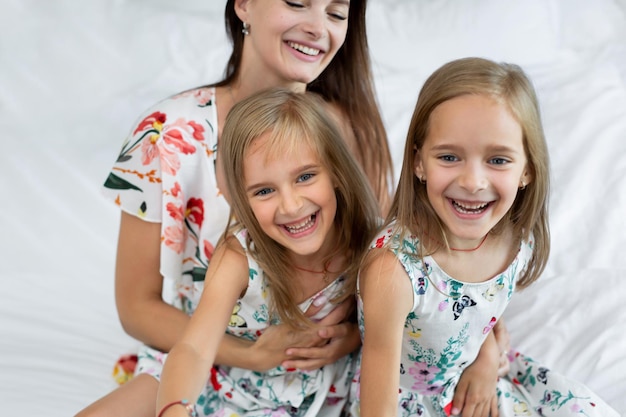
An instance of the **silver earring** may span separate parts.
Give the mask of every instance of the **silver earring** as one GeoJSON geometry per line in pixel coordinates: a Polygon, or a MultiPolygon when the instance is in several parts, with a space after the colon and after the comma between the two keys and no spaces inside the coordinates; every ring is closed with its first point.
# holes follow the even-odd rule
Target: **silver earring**
{"type": "Polygon", "coordinates": [[[521,180],[520,185],[519,189],[521,190],[524,190],[526,187],[526,183],[522,181],[521,180]]]}
{"type": "Polygon", "coordinates": [[[249,30],[249,24],[245,22],[243,22],[242,33],[245,35],[243,36],[249,35],[250,31],[249,30]]]}
{"type": "Polygon", "coordinates": [[[419,179],[420,183],[424,184],[426,183],[426,179],[425,176],[421,176],[423,175],[419,176],[419,179]]]}

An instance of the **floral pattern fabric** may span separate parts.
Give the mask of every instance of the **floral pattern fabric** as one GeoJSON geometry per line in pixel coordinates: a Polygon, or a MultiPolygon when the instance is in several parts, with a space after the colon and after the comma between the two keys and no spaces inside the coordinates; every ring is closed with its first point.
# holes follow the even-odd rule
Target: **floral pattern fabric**
{"type": "Polygon", "coordinates": [[[194,311],[201,293],[203,280],[216,243],[228,223],[229,206],[218,189],[215,172],[215,161],[217,149],[217,115],[215,103],[215,88],[202,86],[168,98],[156,104],[142,115],[123,144],[118,157],[104,184],[103,192],[126,212],[150,222],[161,223],[161,249],[160,272],[172,285],[173,299],[167,301],[189,314],[194,311]]]}
{"type": "MultiPolygon", "coordinates": [[[[303,371],[278,367],[265,372],[256,372],[238,368],[222,366],[214,366],[206,386],[197,401],[196,408],[200,416],[229,416],[268,417],[291,416],[304,417],[323,416],[332,417],[339,416],[346,403],[352,378],[353,357],[346,356],[335,363],[313,371],[303,371]]],[[[249,283],[245,294],[235,305],[226,333],[251,340],[256,340],[269,325],[277,323],[277,319],[271,316],[269,308],[269,297],[268,286],[262,271],[254,259],[248,255],[249,271],[249,283]]],[[[140,354],[143,371],[159,379],[163,363],[167,355],[146,347],[140,354]]],[[[344,279],[340,277],[318,293],[301,303],[299,307],[305,311],[315,299],[321,296],[331,299],[343,291],[344,279]]],[[[245,249],[245,229],[235,235],[245,249]]]]}
{"type": "MultiPolygon", "coordinates": [[[[402,239],[389,228],[376,238],[371,248],[379,248],[387,244],[405,269],[413,287],[413,310],[405,320],[400,369],[400,388],[398,398],[398,416],[444,417],[450,415],[455,388],[464,369],[475,360],[484,340],[504,311],[514,293],[516,280],[532,255],[532,242],[522,242],[515,258],[505,271],[487,281],[478,283],[465,283],[448,276],[429,255],[421,259],[418,252],[419,240],[412,235],[402,239]]],[[[499,379],[497,388],[499,416],[574,416],[619,417],[617,413],[583,385],[551,371],[518,352],[511,352],[508,356],[511,366],[507,376],[499,379]]],[[[357,368],[352,389],[351,415],[359,416],[359,372],[357,368]]],[[[365,338],[362,300],[358,297],[358,316],[361,336],[365,338]]]]}

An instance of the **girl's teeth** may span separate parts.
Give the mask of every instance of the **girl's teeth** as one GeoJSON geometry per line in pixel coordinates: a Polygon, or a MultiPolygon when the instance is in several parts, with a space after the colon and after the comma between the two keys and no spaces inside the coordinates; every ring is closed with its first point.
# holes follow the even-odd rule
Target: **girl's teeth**
{"type": "Polygon", "coordinates": [[[317,56],[320,52],[320,50],[318,49],[307,47],[303,45],[293,42],[289,42],[289,46],[307,55],[313,56],[317,56]]]}
{"type": "Polygon", "coordinates": [[[486,203],[475,205],[467,206],[469,205],[463,205],[453,200],[453,204],[456,209],[460,212],[466,214],[473,214],[478,213],[484,210],[488,205],[488,203],[486,203]]]}
{"type": "Polygon", "coordinates": [[[284,226],[289,232],[294,234],[303,232],[304,231],[310,228],[314,225],[314,216],[312,216],[308,219],[304,221],[299,224],[293,225],[286,225],[284,226]]]}

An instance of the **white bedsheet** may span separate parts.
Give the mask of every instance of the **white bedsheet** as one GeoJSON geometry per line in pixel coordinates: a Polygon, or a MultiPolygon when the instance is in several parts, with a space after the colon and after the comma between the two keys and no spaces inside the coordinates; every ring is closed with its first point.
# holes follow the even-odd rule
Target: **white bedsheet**
{"type": "MultiPolygon", "coordinates": [[[[0,415],[68,416],[115,387],[110,371],[119,354],[135,350],[138,343],[124,334],[117,320],[113,295],[113,270],[119,212],[100,195],[100,188],[124,138],[138,114],[156,101],[177,91],[218,80],[230,51],[223,30],[222,0],[113,0],[67,1],[4,0],[0,21],[0,239],[0,415]]],[[[626,67],[626,0],[464,0],[369,0],[368,21],[378,94],[396,163],[400,161],[406,130],[419,88],[430,71],[452,58],[475,55],[518,63],[526,69],[538,89],[551,156],[553,182],[550,204],[553,253],[543,278],[515,298],[506,315],[514,346],[553,368],[585,382],[626,416],[626,67]]]]}

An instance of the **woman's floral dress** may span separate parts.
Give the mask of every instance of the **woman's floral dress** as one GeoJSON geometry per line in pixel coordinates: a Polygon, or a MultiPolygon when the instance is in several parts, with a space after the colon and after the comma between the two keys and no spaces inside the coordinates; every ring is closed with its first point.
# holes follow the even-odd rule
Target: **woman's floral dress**
{"type": "MultiPolygon", "coordinates": [[[[464,283],[449,277],[429,255],[422,261],[418,254],[419,240],[412,235],[402,239],[389,228],[374,241],[372,248],[379,248],[385,245],[395,254],[407,273],[412,285],[414,295],[413,310],[405,320],[400,369],[400,389],[398,397],[398,416],[450,416],[454,391],[463,370],[474,361],[484,340],[504,311],[514,293],[516,280],[525,267],[532,253],[532,242],[523,242],[514,260],[505,271],[487,281],[479,283],[464,283]]],[[[575,416],[620,417],[617,413],[583,385],[554,372],[518,352],[510,352],[508,356],[511,365],[509,374],[497,382],[499,416],[575,416]]],[[[351,416],[359,416],[359,383],[360,373],[357,369],[352,390],[351,416]]],[[[365,338],[362,299],[358,298],[358,311],[361,336],[365,338]]]]}
{"type": "MultiPolygon", "coordinates": [[[[124,142],[118,157],[104,184],[103,193],[126,212],[150,222],[161,223],[161,244],[160,271],[169,286],[167,293],[172,294],[171,304],[189,314],[194,311],[201,293],[204,277],[216,243],[227,225],[230,208],[217,187],[215,168],[218,129],[214,87],[202,87],[176,95],[159,102],[142,115],[124,142]]],[[[144,345],[139,352],[139,361],[134,373],[147,372],[154,375],[160,375],[162,364],[152,359],[163,354],[144,345]]],[[[128,378],[118,378],[121,383],[128,378]]]]}
{"type": "MultiPolygon", "coordinates": [[[[222,366],[215,366],[212,370],[207,386],[197,402],[196,407],[200,415],[211,416],[253,416],[257,417],[284,416],[339,416],[346,403],[352,378],[352,356],[346,356],[335,363],[313,371],[303,371],[278,367],[266,372],[255,372],[238,368],[222,366]]],[[[269,313],[269,296],[268,287],[262,271],[255,260],[248,253],[249,273],[249,283],[245,295],[236,303],[227,332],[233,335],[251,340],[255,340],[269,324],[274,324],[278,321],[269,313]]],[[[339,277],[325,288],[301,304],[302,311],[306,311],[314,300],[323,295],[329,300],[343,292],[344,279],[339,277]]],[[[245,229],[241,229],[236,236],[245,249],[245,229]]],[[[329,311],[321,311],[318,315],[325,315],[329,311]]],[[[329,302],[327,308],[332,308],[329,302]]]]}

